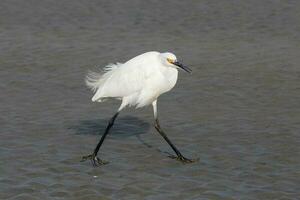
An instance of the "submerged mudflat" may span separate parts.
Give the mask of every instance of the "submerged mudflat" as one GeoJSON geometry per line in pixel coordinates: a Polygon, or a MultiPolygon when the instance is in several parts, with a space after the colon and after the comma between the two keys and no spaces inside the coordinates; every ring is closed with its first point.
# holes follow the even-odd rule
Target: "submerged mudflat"
{"type": "Polygon", "coordinates": [[[299,19],[297,9],[300,5],[291,1],[270,2],[264,1],[231,1],[225,2],[203,1],[188,2],[180,1],[129,2],[65,1],[2,1],[1,5],[0,48],[0,100],[0,199],[116,199],[295,199],[299,197],[299,146],[300,96],[299,19]],[[109,101],[99,104],[91,102],[92,93],[85,87],[83,79],[87,71],[111,62],[123,62],[139,54],[151,50],[172,51],[187,65],[194,70],[191,76],[180,72],[178,84],[172,91],[160,97],[158,106],[161,123],[169,137],[187,158],[200,158],[200,162],[184,165],[167,157],[173,152],[154,129],[151,107],[137,110],[128,109],[121,114],[100,151],[100,157],[111,162],[100,168],[93,168],[89,162],[79,163],[82,156],[91,153],[105,128],[107,122],[119,105],[119,101],[109,101]]]}

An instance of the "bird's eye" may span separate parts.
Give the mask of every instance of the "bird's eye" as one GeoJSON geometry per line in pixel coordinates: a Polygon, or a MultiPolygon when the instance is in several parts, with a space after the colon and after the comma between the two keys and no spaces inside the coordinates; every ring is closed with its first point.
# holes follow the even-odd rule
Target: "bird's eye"
{"type": "Polygon", "coordinates": [[[173,60],[169,58],[167,58],[167,61],[172,64],[174,63],[174,60],[173,60]]]}

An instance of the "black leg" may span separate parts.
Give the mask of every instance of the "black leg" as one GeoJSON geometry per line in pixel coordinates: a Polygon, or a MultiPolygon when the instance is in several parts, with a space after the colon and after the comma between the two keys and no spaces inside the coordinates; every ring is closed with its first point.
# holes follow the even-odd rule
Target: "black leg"
{"type": "Polygon", "coordinates": [[[177,155],[177,157],[175,156],[170,156],[170,157],[178,160],[183,162],[184,163],[190,163],[195,161],[197,160],[189,159],[185,158],[175,146],[169,139],[162,129],[161,129],[158,119],[156,119],[155,122],[155,127],[156,129],[160,134],[166,141],[174,151],[177,155]]]}
{"type": "Polygon", "coordinates": [[[108,126],[107,126],[105,131],[96,147],[94,150],[93,154],[91,154],[87,156],[83,156],[82,161],[89,159],[93,162],[92,163],[94,166],[106,164],[108,163],[107,161],[103,161],[97,157],[98,152],[105,138],[109,132],[114,123],[114,122],[117,117],[119,113],[118,111],[109,121],[108,126]]]}

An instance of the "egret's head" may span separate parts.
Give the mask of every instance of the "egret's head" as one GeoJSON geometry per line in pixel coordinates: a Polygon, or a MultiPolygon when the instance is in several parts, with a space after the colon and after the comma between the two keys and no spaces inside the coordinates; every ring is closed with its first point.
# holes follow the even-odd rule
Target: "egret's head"
{"type": "Polygon", "coordinates": [[[169,67],[180,68],[189,73],[191,73],[192,70],[190,69],[186,66],[177,61],[177,59],[175,55],[171,53],[167,52],[165,53],[161,53],[163,64],[169,67]]]}

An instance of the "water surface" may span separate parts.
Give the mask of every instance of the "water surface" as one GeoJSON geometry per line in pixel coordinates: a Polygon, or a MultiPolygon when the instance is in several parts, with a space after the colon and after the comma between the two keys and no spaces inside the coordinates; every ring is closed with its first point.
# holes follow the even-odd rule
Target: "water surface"
{"type": "Polygon", "coordinates": [[[300,115],[300,40],[299,3],[295,1],[216,1],[212,0],[190,1],[42,1],[31,0],[25,1],[11,0],[0,2],[0,100],[0,199],[156,199],[297,199],[300,195],[299,161],[300,145],[299,129],[300,115]],[[87,70],[105,66],[108,62],[123,62],[143,52],[152,50],[174,52],[181,61],[193,69],[192,76],[180,71],[178,84],[173,90],[159,98],[159,115],[162,125],[171,139],[186,157],[201,159],[197,163],[185,165],[168,158],[168,154],[173,152],[154,129],[151,107],[137,110],[127,109],[118,118],[115,126],[102,147],[100,156],[111,164],[94,169],[89,162],[79,163],[82,156],[91,153],[105,128],[107,122],[119,106],[119,101],[109,101],[99,104],[90,102],[92,94],[85,86],[83,80],[87,70]]]}

